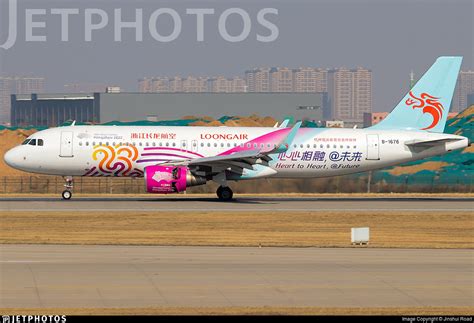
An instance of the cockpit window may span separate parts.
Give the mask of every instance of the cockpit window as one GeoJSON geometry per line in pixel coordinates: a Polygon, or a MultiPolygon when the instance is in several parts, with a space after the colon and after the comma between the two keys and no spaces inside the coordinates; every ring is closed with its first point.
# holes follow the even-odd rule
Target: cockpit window
{"type": "Polygon", "coordinates": [[[29,143],[30,139],[26,139],[22,144],[23,145],[27,145],[29,143]]]}
{"type": "Polygon", "coordinates": [[[29,143],[29,145],[31,145],[35,146],[36,144],[36,139],[31,139],[29,143]]]}
{"type": "Polygon", "coordinates": [[[37,145],[39,146],[43,146],[44,142],[43,139],[38,139],[37,145]]]}

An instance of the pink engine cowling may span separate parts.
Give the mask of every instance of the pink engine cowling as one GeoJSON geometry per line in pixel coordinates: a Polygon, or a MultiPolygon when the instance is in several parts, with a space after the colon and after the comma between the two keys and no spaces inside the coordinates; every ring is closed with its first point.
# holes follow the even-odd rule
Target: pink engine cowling
{"type": "Polygon", "coordinates": [[[154,193],[163,194],[176,193],[181,192],[186,190],[187,182],[187,178],[188,168],[181,166],[149,166],[145,168],[144,176],[145,178],[146,189],[148,193],[154,193]]]}

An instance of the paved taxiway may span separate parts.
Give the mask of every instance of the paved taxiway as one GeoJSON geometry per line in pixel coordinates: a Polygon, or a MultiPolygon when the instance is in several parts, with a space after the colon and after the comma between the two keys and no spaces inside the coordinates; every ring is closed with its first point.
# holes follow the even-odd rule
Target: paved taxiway
{"type": "Polygon", "coordinates": [[[396,211],[465,212],[474,210],[474,198],[468,198],[349,198],[345,197],[337,198],[296,197],[282,198],[260,197],[253,198],[240,197],[230,202],[220,202],[215,198],[184,197],[181,195],[176,197],[147,197],[143,198],[123,197],[75,197],[71,200],[65,202],[59,198],[47,197],[6,197],[0,198],[0,211],[65,211],[69,212],[80,211],[175,211],[183,212],[202,211],[279,211],[283,212],[294,211],[350,211],[354,212],[367,211],[396,211]]]}
{"type": "Polygon", "coordinates": [[[160,247],[148,246],[80,246],[58,245],[0,245],[0,308],[11,307],[19,308],[44,307],[137,307],[160,306],[307,306],[342,307],[451,306],[474,306],[474,269],[473,264],[474,250],[439,250],[351,248],[347,249],[287,248],[160,247]]]}

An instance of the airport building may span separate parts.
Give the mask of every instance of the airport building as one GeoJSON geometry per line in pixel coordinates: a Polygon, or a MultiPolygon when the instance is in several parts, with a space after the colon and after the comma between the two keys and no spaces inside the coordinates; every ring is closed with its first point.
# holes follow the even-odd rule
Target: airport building
{"type": "Polygon", "coordinates": [[[41,77],[31,77],[9,76],[0,76],[0,124],[7,124],[11,118],[10,114],[11,106],[11,102],[10,95],[13,93],[21,94],[42,93],[44,90],[45,83],[45,79],[41,77]]]}
{"type": "Polygon", "coordinates": [[[48,127],[60,125],[69,120],[74,120],[78,122],[101,123],[113,121],[130,121],[145,120],[152,116],[158,120],[178,119],[184,116],[210,116],[216,118],[224,116],[248,116],[254,114],[262,116],[270,116],[280,119],[287,117],[292,117],[298,120],[304,119],[319,122],[325,119],[330,111],[327,93],[127,93],[120,93],[42,94],[20,95],[11,95],[11,125],[23,127],[30,126],[37,126],[48,127]]]}

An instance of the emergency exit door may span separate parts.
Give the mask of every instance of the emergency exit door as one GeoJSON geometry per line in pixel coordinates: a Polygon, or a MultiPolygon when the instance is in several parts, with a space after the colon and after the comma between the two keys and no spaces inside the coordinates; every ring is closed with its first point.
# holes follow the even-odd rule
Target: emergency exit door
{"type": "Polygon", "coordinates": [[[73,132],[67,131],[63,131],[62,133],[61,131],[60,151],[60,157],[73,157],[73,132]]]}
{"type": "Polygon", "coordinates": [[[378,160],[380,159],[379,152],[379,136],[376,134],[371,134],[367,135],[367,155],[366,159],[369,160],[378,160]]]}

